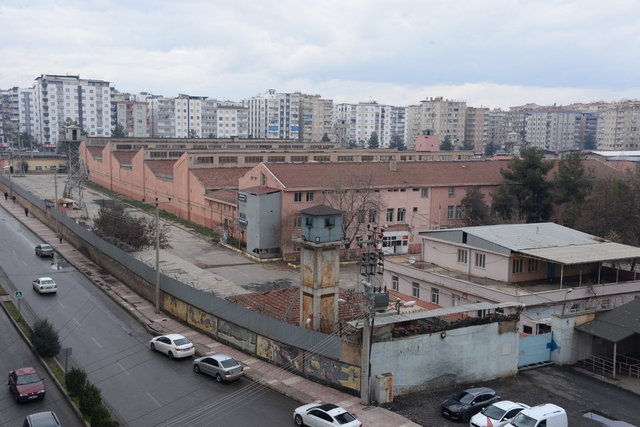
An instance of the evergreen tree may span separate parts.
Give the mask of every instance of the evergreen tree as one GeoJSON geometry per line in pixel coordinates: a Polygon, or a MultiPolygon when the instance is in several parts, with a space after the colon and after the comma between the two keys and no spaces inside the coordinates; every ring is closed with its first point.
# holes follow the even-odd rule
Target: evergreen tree
{"type": "Polygon", "coordinates": [[[469,226],[488,225],[493,223],[490,212],[490,208],[484,200],[485,195],[480,191],[479,187],[474,187],[467,190],[465,197],[461,200],[461,204],[463,207],[464,216],[463,217],[465,225],[469,226]]]}
{"type": "Polygon", "coordinates": [[[373,149],[379,148],[379,139],[377,134],[374,130],[374,132],[372,132],[370,137],[367,142],[368,148],[373,149]]]}
{"type": "Polygon", "coordinates": [[[59,336],[52,324],[46,319],[35,321],[35,323],[31,336],[31,341],[38,354],[43,357],[55,357],[59,352],[61,348],[59,340],[59,336]]]}
{"type": "Polygon", "coordinates": [[[472,141],[464,141],[461,147],[462,150],[466,151],[470,151],[475,149],[474,145],[472,141]]]}
{"type": "Polygon", "coordinates": [[[512,220],[518,217],[523,217],[528,223],[545,221],[549,220],[553,210],[551,190],[551,183],[547,180],[546,176],[553,166],[553,162],[544,160],[544,151],[530,147],[523,150],[520,158],[514,158],[508,165],[506,169],[502,169],[501,173],[508,182],[500,186],[494,197],[494,210],[507,220],[512,220]]]}
{"type": "Polygon", "coordinates": [[[439,147],[440,151],[453,151],[454,147],[452,141],[451,143],[451,139],[450,135],[446,135],[444,139],[441,143],[439,147]]]}
{"type": "Polygon", "coordinates": [[[497,150],[498,147],[492,142],[489,142],[489,143],[485,145],[484,153],[485,157],[493,157],[493,156],[497,150]]]}
{"type": "Polygon", "coordinates": [[[406,151],[406,147],[403,140],[402,139],[399,135],[395,134],[393,134],[390,140],[389,147],[390,148],[396,149],[398,151],[406,151]]]}
{"type": "Polygon", "coordinates": [[[588,133],[584,135],[583,144],[583,148],[588,150],[591,149],[597,149],[597,141],[595,135],[592,133],[588,133]]]}
{"type": "Polygon", "coordinates": [[[111,136],[115,138],[124,138],[128,135],[126,135],[124,127],[119,123],[118,122],[112,131],[112,135],[111,136]]]}
{"type": "Polygon", "coordinates": [[[581,207],[589,193],[592,185],[593,178],[589,175],[584,166],[583,159],[584,157],[580,151],[574,151],[562,157],[558,164],[558,168],[554,176],[552,193],[554,202],[561,207],[562,212],[561,217],[562,224],[572,228],[580,214],[581,207]]]}
{"type": "Polygon", "coordinates": [[[330,142],[331,141],[327,133],[324,133],[321,139],[321,142],[326,143],[326,142],[330,142]]]}

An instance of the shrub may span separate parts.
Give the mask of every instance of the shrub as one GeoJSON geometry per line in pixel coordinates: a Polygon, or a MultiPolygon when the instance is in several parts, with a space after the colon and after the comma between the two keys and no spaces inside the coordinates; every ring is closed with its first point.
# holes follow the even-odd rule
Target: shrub
{"type": "Polygon", "coordinates": [[[31,337],[31,341],[39,355],[43,357],[53,357],[57,355],[61,348],[58,334],[51,323],[46,319],[35,321],[35,323],[31,337]]]}
{"type": "Polygon", "coordinates": [[[85,372],[81,369],[77,368],[73,368],[66,374],[65,379],[65,383],[71,395],[77,397],[81,395],[87,384],[87,376],[85,372]]]}
{"type": "Polygon", "coordinates": [[[87,416],[92,417],[94,412],[97,408],[102,406],[102,400],[100,390],[95,386],[91,384],[87,384],[83,391],[79,397],[80,409],[83,414],[87,416]]]}
{"type": "Polygon", "coordinates": [[[102,405],[100,405],[94,409],[93,413],[91,416],[91,427],[116,427],[120,424],[111,418],[111,415],[108,409],[102,405]]]}

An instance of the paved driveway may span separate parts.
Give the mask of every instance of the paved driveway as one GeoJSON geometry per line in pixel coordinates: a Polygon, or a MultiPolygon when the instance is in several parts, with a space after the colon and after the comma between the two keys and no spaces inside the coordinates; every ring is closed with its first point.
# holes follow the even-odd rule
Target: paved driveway
{"type": "Polygon", "coordinates": [[[550,366],[522,372],[515,376],[471,385],[463,385],[435,391],[426,391],[396,398],[392,409],[419,424],[430,427],[463,425],[462,424],[446,420],[440,415],[440,403],[460,390],[474,386],[487,386],[497,391],[503,399],[522,402],[531,406],[543,403],[554,403],[564,408],[567,412],[570,426],[602,426],[603,424],[583,417],[584,413],[593,412],[614,419],[626,422],[640,427],[640,396],[576,371],[569,367],[550,366]]]}

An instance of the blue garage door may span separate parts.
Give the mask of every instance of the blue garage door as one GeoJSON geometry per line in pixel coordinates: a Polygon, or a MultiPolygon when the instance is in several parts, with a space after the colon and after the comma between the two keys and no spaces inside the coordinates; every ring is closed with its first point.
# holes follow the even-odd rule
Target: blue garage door
{"type": "Polygon", "coordinates": [[[518,367],[550,361],[551,352],[554,348],[555,344],[553,341],[553,332],[546,333],[534,336],[519,338],[519,352],[518,367]]]}

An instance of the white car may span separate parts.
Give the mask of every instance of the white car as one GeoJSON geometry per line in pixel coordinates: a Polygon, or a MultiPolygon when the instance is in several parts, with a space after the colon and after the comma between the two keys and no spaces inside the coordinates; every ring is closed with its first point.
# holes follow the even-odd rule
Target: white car
{"type": "Polygon", "coordinates": [[[479,413],[473,416],[470,421],[470,427],[486,427],[491,426],[496,427],[500,427],[504,426],[520,412],[525,409],[529,408],[529,406],[524,404],[506,400],[496,402],[488,406],[479,413]]]}
{"type": "Polygon", "coordinates": [[[193,356],[195,353],[195,347],[187,338],[179,334],[170,334],[156,337],[151,339],[149,345],[151,350],[158,351],[167,355],[169,359],[189,357],[193,356]]]}
{"type": "Polygon", "coordinates": [[[57,285],[53,279],[49,277],[41,277],[36,279],[32,282],[33,288],[36,292],[41,293],[57,293],[57,285]]]}
{"type": "Polygon", "coordinates": [[[313,403],[298,407],[294,411],[293,415],[295,424],[299,426],[322,427],[330,426],[353,427],[358,427],[363,424],[350,413],[344,409],[333,404],[327,404],[313,403]]]}

